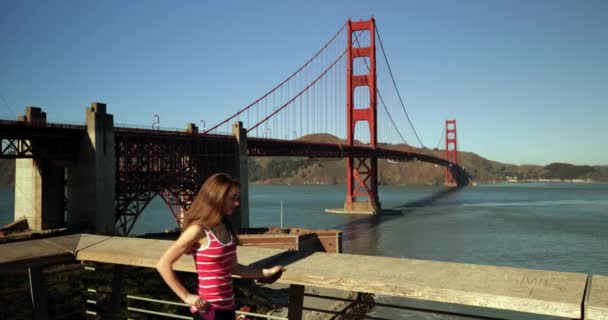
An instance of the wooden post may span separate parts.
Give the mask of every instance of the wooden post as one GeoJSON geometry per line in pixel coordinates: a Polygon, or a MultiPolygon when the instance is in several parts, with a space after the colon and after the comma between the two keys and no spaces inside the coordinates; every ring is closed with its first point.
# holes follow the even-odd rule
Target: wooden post
{"type": "Polygon", "coordinates": [[[111,293],[107,310],[103,314],[102,319],[120,319],[120,308],[122,299],[124,276],[124,265],[114,265],[114,268],[112,282],[111,293]]]}
{"type": "Polygon", "coordinates": [[[304,293],[304,285],[296,285],[292,284],[290,287],[289,294],[288,315],[288,319],[293,320],[301,320],[302,318],[303,305],[304,293]]]}
{"type": "Polygon", "coordinates": [[[45,286],[41,267],[33,267],[28,269],[29,276],[31,295],[33,310],[33,318],[36,320],[44,319],[45,320],[49,318],[47,310],[46,291],[46,286],[45,286]]]}

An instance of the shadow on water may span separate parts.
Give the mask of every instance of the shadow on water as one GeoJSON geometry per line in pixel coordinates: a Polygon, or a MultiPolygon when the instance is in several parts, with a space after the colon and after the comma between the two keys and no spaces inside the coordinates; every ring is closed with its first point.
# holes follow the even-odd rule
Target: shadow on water
{"type": "Polygon", "coordinates": [[[384,223],[389,222],[406,214],[413,213],[418,208],[427,207],[440,200],[460,191],[462,187],[453,187],[442,190],[427,197],[407,203],[381,210],[380,214],[372,215],[349,215],[346,219],[346,224],[334,227],[336,229],[342,229],[344,238],[348,244],[348,251],[359,254],[367,254],[374,255],[379,254],[378,250],[379,234],[379,226],[384,223]]]}
{"type": "Polygon", "coordinates": [[[424,207],[432,205],[433,203],[459,191],[465,187],[452,187],[443,190],[432,195],[428,197],[411,202],[395,206],[395,207],[383,210],[382,210],[381,214],[386,215],[394,214],[398,214],[398,215],[413,211],[416,208],[424,207]]]}

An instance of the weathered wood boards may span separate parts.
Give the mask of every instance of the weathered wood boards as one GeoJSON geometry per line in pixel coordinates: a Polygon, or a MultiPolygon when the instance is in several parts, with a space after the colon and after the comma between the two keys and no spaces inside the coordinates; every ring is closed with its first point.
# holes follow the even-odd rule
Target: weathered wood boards
{"type": "MultiPolygon", "coordinates": [[[[278,283],[372,293],[431,301],[571,318],[580,318],[587,279],[587,274],[478,265],[458,263],[317,252],[312,254],[301,253],[279,249],[252,247],[238,247],[239,262],[246,264],[270,265],[281,264],[286,265],[287,269],[278,283]]],[[[161,255],[171,245],[172,241],[121,237],[108,237],[85,234],[81,235],[29,241],[0,245],[0,272],[17,268],[29,268],[46,264],[64,262],[73,260],[88,261],[154,268],[161,255]]],[[[589,298],[588,319],[608,319],[608,276],[593,276],[589,298]]],[[[192,257],[184,256],[174,265],[177,271],[195,272],[192,257]]]]}
{"type": "Polygon", "coordinates": [[[608,320],[608,276],[592,275],[592,283],[588,299],[588,309],[587,319],[592,320],[608,320]]]}
{"type": "MultiPolygon", "coordinates": [[[[76,260],[108,263],[144,267],[155,268],[156,264],[161,256],[173,241],[135,238],[115,237],[76,252],[76,260]]],[[[238,253],[239,263],[248,264],[279,255],[287,250],[252,247],[238,247],[238,253]]],[[[175,270],[189,272],[196,272],[192,256],[184,256],[174,264],[175,270]]]]}
{"type": "Polygon", "coordinates": [[[23,271],[29,268],[37,268],[45,265],[66,263],[74,260],[74,255],[67,250],[57,247],[50,243],[44,240],[31,240],[19,242],[9,243],[0,245],[0,273],[7,273],[17,271],[23,271]]]}
{"type": "Polygon", "coordinates": [[[279,281],[285,283],[367,292],[425,300],[499,309],[574,318],[581,318],[581,304],[587,278],[586,274],[524,269],[444,262],[340,254],[315,253],[303,259],[292,263],[279,281]]]}

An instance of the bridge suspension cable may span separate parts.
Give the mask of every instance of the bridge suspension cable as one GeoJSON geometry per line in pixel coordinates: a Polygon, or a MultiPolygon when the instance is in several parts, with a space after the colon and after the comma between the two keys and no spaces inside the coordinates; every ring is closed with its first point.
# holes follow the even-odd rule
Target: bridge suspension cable
{"type": "Polygon", "coordinates": [[[299,97],[315,84],[342,59],[348,50],[344,50],[344,52],[324,71],[317,77],[316,77],[314,81],[309,84],[301,91],[296,95],[280,107],[260,121],[247,130],[252,130],[256,129],[259,125],[263,123],[275,115],[288,106],[292,102],[299,97]]]}
{"type": "MultiPolygon", "coordinates": [[[[223,121],[214,126],[209,129],[204,131],[203,134],[210,132],[216,129],[234,119],[240,116],[243,112],[247,111],[252,107],[271,95],[279,91],[282,101],[283,86],[291,80],[303,70],[308,67],[311,62],[321,55],[338,36],[345,28],[346,22],[323,47],[305,63],[288,77],[265,94],[256,100],[223,121]]],[[[267,108],[267,103],[264,107],[267,108]]],[[[274,95],[272,99],[275,99],[274,95]]],[[[300,83],[301,85],[301,78],[300,83]]]]}
{"type": "Polygon", "coordinates": [[[10,105],[7,101],[5,97],[2,93],[0,93],[0,97],[5,105],[9,112],[9,117],[16,116],[16,114],[12,109],[10,105]]]}
{"type": "MultiPolygon", "coordinates": [[[[382,95],[378,89],[376,89],[376,92],[385,111],[393,127],[396,131],[398,135],[406,146],[408,146],[411,150],[411,147],[407,142],[403,135],[399,129],[390,112],[388,109],[384,99],[382,95]]],[[[365,64],[366,67],[368,71],[370,70],[369,63],[368,65],[367,60],[364,60],[365,64]]],[[[361,46],[358,40],[358,37],[355,37],[355,42],[360,46],[361,46]]],[[[386,60],[386,55],[385,58],[386,60]]]]}
{"type": "MultiPolygon", "coordinates": [[[[343,50],[341,54],[336,58],[311,82],[299,92],[290,99],[264,118],[251,126],[248,130],[254,130],[258,128],[261,124],[266,122],[273,117],[283,110],[298,98],[300,98],[303,94],[308,92],[316,84],[330,71],[334,68],[337,64],[346,54],[350,48],[349,46],[343,50]]],[[[328,99],[329,101],[328,95],[326,92],[320,100],[325,100],[319,102],[329,105],[328,99]]],[[[331,112],[324,117],[325,123],[325,129],[329,129],[328,120],[331,116],[331,112]]],[[[355,33],[355,42],[358,42],[358,38],[360,34],[355,33]]],[[[300,111],[302,111],[301,104],[300,106],[300,111]]],[[[327,88],[324,90],[327,91],[327,88]]],[[[336,119],[337,121],[337,114],[336,119]]]]}
{"type": "Polygon", "coordinates": [[[445,130],[442,126],[440,137],[437,143],[437,144],[434,149],[438,149],[441,144],[441,141],[442,143],[444,136],[445,138],[445,130]]]}
{"type": "Polygon", "coordinates": [[[395,89],[401,105],[402,109],[403,110],[416,138],[422,147],[424,148],[425,146],[422,142],[417,133],[405,108],[404,103],[399,90],[396,84],[396,82],[394,78],[393,73],[388,60],[377,26],[376,27],[376,34],[378,37],[379,42],[381,50],[382,50],[383,56],[387,65],[388,71],[395,89]]]}

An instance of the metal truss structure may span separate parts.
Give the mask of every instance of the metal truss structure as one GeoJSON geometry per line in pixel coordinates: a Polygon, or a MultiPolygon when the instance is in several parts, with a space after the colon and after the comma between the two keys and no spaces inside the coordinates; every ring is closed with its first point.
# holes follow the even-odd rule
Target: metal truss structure
{"type": "Polygon", "coordinates": [[[0,120],[0,159],[9,159],[26,158],[52,160],[64,162],[68,162],[75,161],[77,156],[82,135],[84,134],[84,126],[31,123],[19,121],[0,120]]]}
{"type": "MultiPolygon", "coordinates": [[[[115,150],[115,216],[119,234],[128,235],[141,214],[153,198],[159,195],[168,206],[180,226],[182,213],[186,211],[204,181],[211,175],[218,172],[224,172],[237,176],[238,146],[235,137],[227,135],[193,134],[189,133],[125,128],[114,128],[115,150]]],[[[377,147],[252,138],[248,142],[248,155],[252,157],[277,156],[293,156],[317,158],[349,158],[355,160],[357,174],[352,177],[361,185],[368,184],[371,169],[367,161],[380,158],[404,161],[419,161],[432,163],[446,167],[459,186],[468,184],[470,178],[463,168],[452,162],[432,155],[377,147]]],[[[30,124],[18,121],[0,120],[0,159],[28,158],[48,160],[65,167],[75,165],[86,131],[84,126],[56,124],[30,124]]]]}
{"type": "Polygon", "coordinates": [[[125,235],[129,234],[138,218],[146,207],[155,196],[160,195],[163,200],[169,207],[179,225],[181,221],[181,213],[186,211],[194,198],[203,182],[211,175],[218,172],[226,172],[233,175],[237,173],[237,147],[236,139],[231,136],[192,135],[174,134],[164,134],[149,132],[126,131],[118,130],[115,134],[116,180],[116,220],[119,233],[125,235]]]}

